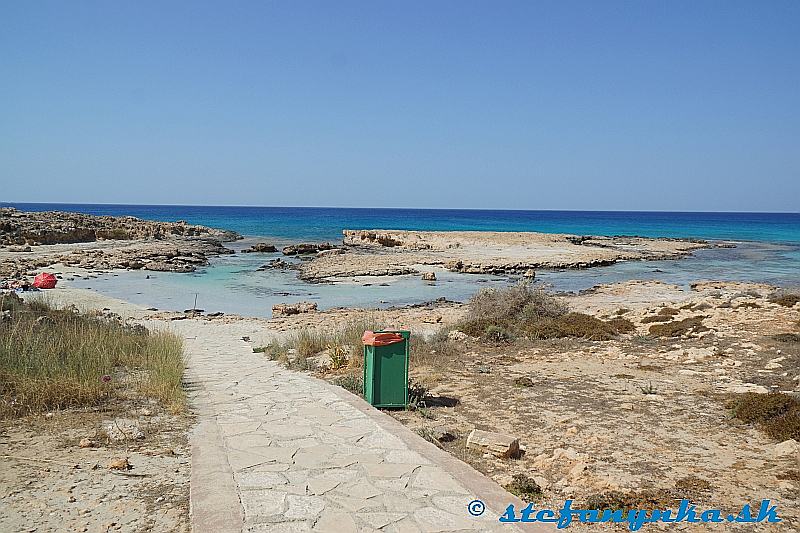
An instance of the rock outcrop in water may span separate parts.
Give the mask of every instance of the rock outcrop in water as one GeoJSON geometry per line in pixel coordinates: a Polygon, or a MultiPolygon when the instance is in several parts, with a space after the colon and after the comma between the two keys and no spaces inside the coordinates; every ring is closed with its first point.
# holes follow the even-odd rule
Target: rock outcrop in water
{"type": "Polygon", "coordinates": [[[97,216],[64,212],[24,212],[11,208],[0,208],[0,277],[22,279],[32,276],[37,270],[56,264],[93,270],[121,269],[181,272],[189,272],[208,264],[209,257],[234,252],[224,247],[223,243],[241,238],[237,233],[198,225],[191,225],[185,222],[162,222],[142,220],[134,217],[97,216]]]}
{"type": "Polygon", "coordinates": [[[241,237],[234,232],[189,224],[184,221],[172,222],[163,222],[144,220],[130,216],[117,217],[111,216],[98,216],[76,213],[55,211],[41,212],[25,212],[12,208],[0,208],[0,245],[36,245],[82,243],[106,240],[167,240],[178,237],[199,237],[212,238],[221,241],[232,241],[241,237]]]}
{"type": "Polygon", "coordinates": [[[282,249],[282,253],[287,256],[296,255],[311,255],[316,254],[322,251],[334,249],[336,247],[330,243],[326,242],[324,243],[303,243],[287,246],[282,249]]]}
{"type": "Polygon", "coordinates": [[[300,279],[315,282],[362,276],[392,276],[420,273],[420,266],[438,266],[454,272],[474,274],[517,275],[532,279],[537,269],[577,269],[609,265],[619,261],[676,259],[690,255],[693,250],[712,246],[702,240],[660,239],[629,236],[582,236],[525,232],[423,231],[381,230],[343,230],[344,253],[334,257],[322,255],[300,265],[300,279]]]}
{"type": "Polygon", "coordinates": [[[273,253],[277,252],[277,248],[273,245],[265,243],[258,243],[253,245],[246,249],[242,249],[242,253],[273,253]]]}

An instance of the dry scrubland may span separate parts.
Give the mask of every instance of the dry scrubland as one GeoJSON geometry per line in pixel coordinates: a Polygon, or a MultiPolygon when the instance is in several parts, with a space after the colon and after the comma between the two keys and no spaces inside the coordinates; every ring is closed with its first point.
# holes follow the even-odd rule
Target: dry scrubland
{"type": "MultiPolygon", "coordinates": [[[[729,511],[765,497],[778,502],[784,522],[772,529],[793,532],[800,526],[800,447],[800,403],[797,398],[800,370],[800,298],[795,291],[777,291],[762,284],[697,283],[690,292],[658,282],[633,282],[598,288],[578,297],[558,298],[525,284],[504,290],[482,290],[470,301],[460,319],[427,337],[412,336],[411,410],[392,414],[427,439],[469,463],[523,498],[552,506],[569,497],[591,507],[675,507],[682,497],[729,511]],[[506,433],[520,439],[524,451],[517,457],[501,458],[477,453],[466,447],[466,436],[473,428],[506,433]]],[[[367,319],[324,331],[303,328],[283,342],[257,349],[293,368],[311,371],[358,394],[361,390],[361,331],[386,325],[367,319]]]]}
{"type": "Polygon", "coordinates": [[[131,325],[109,312],[82,313],[74,307],[58,309],[41,300],[23,301],[14,294],[0,296],[3,317],[0,323],[0,452],[5,471],[0,482],[0,530],[17,532],[35,526],[37,531],[178,530],[188,529],[188,454],[186,436],[188,427],[182,378],[184,366],[182,339],[166,331],[151,332],[140,325],[131,325]]]}

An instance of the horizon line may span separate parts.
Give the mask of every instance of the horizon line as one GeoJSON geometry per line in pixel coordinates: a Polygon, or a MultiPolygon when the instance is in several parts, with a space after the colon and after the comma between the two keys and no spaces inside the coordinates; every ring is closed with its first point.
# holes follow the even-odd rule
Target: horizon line
{"type": "Polygon", "coordinates": [[[5,202],[0,202],[0,207],[13,207],[17,205],[48,205],[79,206],[83,205],[94,206],[143,207],[215,207],[248,208],[293,209],[347,209],[370,210],[417,210],[440,211],[488,211],[511,212],[583,212],[612,213],[672,213],[681,214],[690,213],[713,214],[771,214],[800,215],[800,211],[795,212],[787,211],[736,211],[732,210],[714,211],[692,210],[631,210],[609,209],[525,209],[503,208],[463,208],[419,207],[375,207],[353,206],[333,206],[263,205],[223,204],[181,204],[159,203],[148,204],[142,203],[121,203],[111,202],[89,203],[63,202],[5,202]]]}

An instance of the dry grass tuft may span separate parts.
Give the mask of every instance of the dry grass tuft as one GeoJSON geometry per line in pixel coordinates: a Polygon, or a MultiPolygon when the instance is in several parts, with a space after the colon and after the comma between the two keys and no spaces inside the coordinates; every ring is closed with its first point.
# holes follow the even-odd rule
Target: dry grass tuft
{"type": "Polygon", "coordinates": [[[113,398],[124,395],[131,386],[140,393],[160,400],[169,407],[178,410],[184,406],[185,397],[181,382],[184,368],[182,339],[168,332],[151,332],[140,326],[133,326],[118,319],[81,313],[74,309],[56,309],[43,300],[26,302],[4,296],[1,307],[9,313],[0,323],[0,416],[9,417],[50,410],[99,405],[113,398]]]}
{"type": "Polygon", "coordinates": [[[411,335],[410,354],[410,364],[415,367],[422,366],[427,366],[435,368],[445,366],[458,360],[462,352],[462,348],[458,341],[451,340],[448,336],[449,330],[442,329],[437,332],[428,338],[418,335],[411,335]]]}
{"type": "Polygon", "coordinates": [[[534,339],[546,339],[572,337],[577,337],[600,341],[612,339],[622,333],[631,331],[635,328],[629,320],[617,318],[610,321],[604,321],[585,314],[572,312],[556,318],[544,319],[534,323],[526,325],[525,332],[534,339]]]}
{"type": "Polygon", "coordinates": [[[274,341],[267,346],[255,348],[255,351],[265,353],[269,358],[295,369],[307,370],[312,368],[313,364],[309,359],[327,350],[332,357],[332,363],[337,369],[346,366],[358,368],[362,365],[363,354],[362,337],[365,330],[378,330],[383,329],[372,316],[361,319],[355,319],[347,322],[335,331],[328,332],[312,329],[303,329],[293,334],[283,341],[274,341]]]}

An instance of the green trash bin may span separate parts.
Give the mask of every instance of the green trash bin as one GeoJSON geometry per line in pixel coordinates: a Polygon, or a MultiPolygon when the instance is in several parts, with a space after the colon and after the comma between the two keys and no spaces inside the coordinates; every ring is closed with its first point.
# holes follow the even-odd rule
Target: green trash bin
{"type": "Polygon", "coordinates": [[[403,337],[400,341],[381,346],[364,344],[364,388],[364,397],[369,404],[381,408],[406,408],[408,403],[408,385],[409,345],[410,331],[376,331],[375,334],[386,333],[395,333],[403,337]]]}

